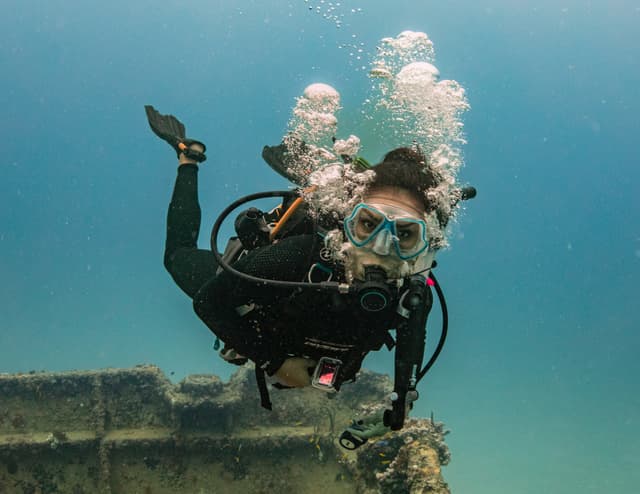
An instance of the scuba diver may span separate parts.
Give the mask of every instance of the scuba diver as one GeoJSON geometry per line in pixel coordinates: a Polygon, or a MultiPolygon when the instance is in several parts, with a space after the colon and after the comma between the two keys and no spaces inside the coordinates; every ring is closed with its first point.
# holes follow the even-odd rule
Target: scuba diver
{"type": "MultiPolygon", "coordinates": [[[[343,383],[354,381],[366,355],[386,345],[389,350],[395,347],[395,372],[392,408],[368,428],[364,421],[354,422],[341,439],[342,445],[352,450],[366,441],[370,432],[385,429],[400,430],[413,401],[417,398],[416,384],[433,364],[444,344],[445,325],[438,346],[427,364],[423,367],[427,317],[432,305],[432,287],[437,290],[446,326],[446,307],[433,273],[435,249],[430,243],[427,215],[434,213],[445,226],[447,220],[427,194],[440,183],[438,175],[427,165],[425,155],[413,148],[392,149],[378,165],[371,166],[361,157],[353,164],[374,172],[359,203],[345,216],[312,214],[301,189],[253,194],[234,202],[218,217],[211,236],[212,250],[198,249],[197,244],[201,221],[197,183],[199,164],[206,160],[206,144],[186,137],[184,125],[173,115],[162,115],[151,106],[144,107],[153,132],[174,147],[180,164],[168,212],[164,265],[178,285],[193,301],[194,311],[224,345],[220,355],[229,362],[241,365],[250,360],[254,363],[262,406],[271,410],[266,375],[276,389],[313,386],[333,394],[343,383]],[[222,221],[233,211],[249,201],[266,197],[282,197],[282,204],[268,213],[253,207],[240,213],[235,222],[237,237],[232,237],[222,255],[217,248],[217,237],[222,221]],[[329,247],[327,232],[337,229],[344,236],[344,257],[337,258],[329,247]]],[[[285,161],[293,158],[282,145],[263,148],[265,161],[284,176],[292,178],[285,161]]],[[[455,202],[475,196],[474,188],[461,189],[455,202]]]]}

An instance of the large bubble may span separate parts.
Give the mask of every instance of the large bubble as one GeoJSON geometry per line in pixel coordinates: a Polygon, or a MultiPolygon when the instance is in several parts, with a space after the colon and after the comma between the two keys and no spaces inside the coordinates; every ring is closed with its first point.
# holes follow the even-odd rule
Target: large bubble
{"type": "MultiPolygon", "coordinates": [[[[427,158],[427,164],[440,178],[440,185],[428,193],[428,199],[436,204],[441,217],[453,218],[458,192],[457,174],[462,162],[461,146],[465,143],[461,116],[469,108],[464,89],[454,80],[440,79],[440,72],[435,64],[435,55],[432,41],[422,32],[404,31],[394,38],[385,38],[381,40],[369,73],[372,83],[371,91],[364,103],[361,122],[356,129],[349,129],[356,134],[339,139],[337,114],[340,109],[340,95],[336,89],[326,84],[313,84],[305,89],[302,96],[297,99],[285,141],[295,158],[292,165],[296,175],[307,177],[306,184],[315,186],[315,191],[307,197],[313,209],[325,213],[329,211],[338,218],[344,217],[360,199],[373,172],[362,172],[350,163],[360,152],[360,145],[370,161],[377,162],[389,151],[398,147],[417,147],[427,158]]],[[[436,216],[429,219],[431,240],[434,246],[441,247],[447,244],[446,236],[436,216]]]]}
{"type": "Polygon", "coordinates": [[[306,142],[318,145],[326,145],[335,134],[337,127],[337,118],[335,114],[340,109],[340,95],[332,86],[321,83],[316,83],[305,88],[302,96],[298,98],[293,111],[293,116],[289,123],[289,131],[306,142]]]}
{"type": "Polygon", "coordinates": [[[289,172],[296,176],[307,176],[314,171],[328,164],[334,163],[338,158],[332,151],[333,141],[336,134],[338,121],[336,115],[340,107],[340,96],[337,90],[328,84],[316,83],[308,86],[301,97],[297,98],[288,127],[288,132],[284,139],[291,155],[296,158],[291,162],[289,172]]]}
{"type": "MultiPolygon", "coordinates": [[[[437,172],[441,180],[439,187],[429,192],[429,199],[437,204],[442,216],[452,217],[455,202],[458,192],[457,175],[462,162],[461,146],[465,143],[463,130],[462,115],[469,107],[463,87],[454,80],[440,80],[440,72],[435,65],[435,54],[432,42],[424,32],[404,31],[395,38],[386,38],[381,41],[369,75],[373,83],[370,96],[365,103],[363,114],[364,121],[368,122],[364,132],[375,137],[377,148],[372,150],[383,154],[388,150],[404,146],[416,146],[426,155],[428,165],[437,172]]],[[[446,244],[445,234],[435,222],[431,231],[435,242],[442,246],[446,244]]],[[[368,149],[366,138],[363,133],[363,148],[368,149]]]]}

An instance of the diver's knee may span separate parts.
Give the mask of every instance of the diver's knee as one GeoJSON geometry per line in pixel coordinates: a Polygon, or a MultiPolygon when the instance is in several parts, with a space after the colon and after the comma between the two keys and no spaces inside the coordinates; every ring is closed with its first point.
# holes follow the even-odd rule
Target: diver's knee
{"type": "Polygon", "coordinates": [[[193,296],[192,301],[193,308],[195,312],[200,318],[204,320],[204,316],[208,313],[205,310],[205,303],[203,295],[201,291],[197,291],[193,296]]]}

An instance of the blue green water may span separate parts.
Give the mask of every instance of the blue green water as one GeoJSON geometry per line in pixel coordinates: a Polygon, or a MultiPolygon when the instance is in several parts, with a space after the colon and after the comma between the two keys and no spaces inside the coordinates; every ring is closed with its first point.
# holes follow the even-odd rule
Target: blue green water
{"type": "MultiPolygon", "coordinates": [[[[0,372],[60,370],[155,363],[178,379],[189,373],[213,372],[226,377],[230,371],[212,351],[212,338],[162,266],[166,209],[175,177],[175,161],[170,149],[149,131],[142,105],[151,104],[186,121],[189,135],[206,141],[210,158],[200,171],[200,199],[203,212],[202,247],[208,244],[208,230],[219,211],[238,195],[287,185],[260,160],[262,145],[280,142],[296,97],[312,82],[328,82],[342,93],[341,128],[347,135],[370,85],[365,69],[380,39],[408,29],[426,32],[435,44],[436,62],[443,78],[457,79],[466,89],[471,108],[465,117],[465,167],[459,177],[479,190],[454,229],[450,249],[439,256],[438,276],[449,300],[450,336],[441,359],[422,384],[417,414],[433,413],[454,431],[447,437],[454,458],[444,473],[454,493],[636,493],[640,484],[640,347],[638,287],[640,276],[640,227],[639,170],[640,3],[636,1],[569,1],[561,2],[358,0],[333,3],[343,25],[328,17],[329,2],[299,0],[107,2],[4,0],[0,25],[0,372]],[[363,46],[362,60],[349,45],[363,46]]],[[[378,353],[368,360],[369,367],[389,371],[390,356],[378,353]]]]}

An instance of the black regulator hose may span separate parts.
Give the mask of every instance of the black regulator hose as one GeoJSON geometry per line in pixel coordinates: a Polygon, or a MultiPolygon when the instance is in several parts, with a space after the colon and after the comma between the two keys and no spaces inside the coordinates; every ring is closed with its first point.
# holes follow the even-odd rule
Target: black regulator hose
{"type": "MultiPolygon", "coordinates": [[[[432,282],[440,303],[442,315],[442,328],[439,341],[430,359],[420,372],[416,375],[416,383],[420,381],[434,364],[441,352],[446,340],[448,329],[448,311],[445,298],[442,290],[432,270],[429,273],[429,278],[432,282]]],[[[451,204],[454,208],[459,201],[464,201],[475,198],[477,194],[476,188],[472,186],[466,186],[460,189],[460,197],[451,204]]]]}
{"type": "Polygon", "coordinates": [[[466,186],[460,189],[460,199],[458,200],[462,200],[465,201],[476,197],[477,193],[477,191],[475,187],[471,186],[466,186]]]}
{"type": "Polygon", "coordinates": [[[442,315],[442,326],[440,338],[438,344],[428,362],[416,376],[416,383],[420,381],[433,365],[442,351],[444,345],[446,340],[448,329],[448,311],[444,295],[440,286],[435,276],[431,270],[429,273],[429,278],[432,282],[440,303],[442,315]]]}
{"type": "Polygon", "coordinates": [[[217,239],[220,229],[223,222],[235,209],[244,204],[259,199],[278,197],[286,198],[297,194],[287,190],[285,191],[269,191],[256,193],[244,196],[238,199],[225,208],[218,217],[214,224],[211,235],[211,245],[214,256],[219,266],[226,271],[249,282],[255,283],[259,285],[270,286],[282,288],[298,289],[302,288],[320,291],[335,291],[341,293],[349,291],[350,287],[345,284],[327,281],[314,283],[304,282],[291,282],[261,278],[247,274],[237,270],[224,260],[218,249],[217,239]]]}

